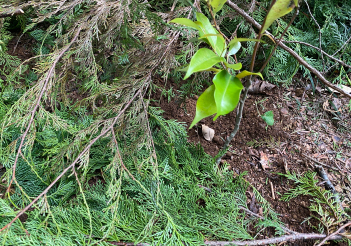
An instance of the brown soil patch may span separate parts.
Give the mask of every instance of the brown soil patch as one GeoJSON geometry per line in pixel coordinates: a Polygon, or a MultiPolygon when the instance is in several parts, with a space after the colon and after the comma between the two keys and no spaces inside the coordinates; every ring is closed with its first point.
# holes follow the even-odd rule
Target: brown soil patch
{"type": "MultiPolygon", "coordinates": [[[[302,95],[298,94],[299,88],[291,88],[287,89],[279,88],[267,95],[250,95],[246,102],[243,116],[238,134],[232,141],[230,149],[221,161],[227,162],[235,175],[245,172],[249,173],[246,178],[262,195],[265,199],[271,203],[273,209],[280,214],[281,219],[289,229],[302,233],[316,232],[311,225],[318,226],[318,220],[310,220],[310,225],[304,220],[312,215],[309,209],[311,196],[299,197],[286,202],[280,200],[281,196],[294,186],[293,182],[277,174],[288,171],[301,174],[309,170],[314,171],[314,163],[301,155],[302,153],[317,158],[321,157],[326,159],[320,160],[333,168],[337,167],[333,138],[339,139],[337,146],[344,162],[350,157],[350,146],[345,142],[350,141],[350,133],[340,132],[331,122],[329,113],[323,109],[322,105],[327,96],[309,98],[306,93],[302,95]],[[266,128],[266,124],[260,116],[269,110],[273,110],[275,124],[266,128]],[[261,152],[270,158],[270,167],[264,170],[260,164],[261,152]],[[328,126],[329,132],[321,133],[321,123],[328,126]],[[318,131],[320,133],[318,137],[314,133],[318,131]],[[320,149],[321,145],[324,149],[320,149]]],[[[221,116],[214,122],[212,117],[204,119],[196,126],[188,130],[189,142],[200,143],[206,152],[214,157],[222,147],[226,138],[234,128],[235,112],[232,112],[225,116],[221,116]],[[206,141],[203,137],[201,131],[201,124],[205,124],[215,130],[215,136],[212,142],[206,141]]],[[[150,104],[154,106],[160,106],[164,111],[164,117],[168,119],[172,118],[190,125],[195,115],[197,98],[188,98],[185,103],[179,104],[176,97],[170,102],[165,98],[160,98],[161,92],[157,91],[152,97],[158,101],[150,104]]],[[[331,174],[330,178],[334,185],[351,187],[349,183],[338,184],[336,181],[344,174],[349,174],[351,168],[340,168],[338,174],[331,174]]],[[[255,205],[251,194],[248,194],[248,207],[255,209],[255,205]]],[[[297,245],[313,245],[312,241],[302,241],[297,245]]],[[[175,89],[180,86],[172,82],[170,85],[175,89]]],[[[271,236],[268,230],[266,236],[271,236]]],[[[327,168],[328,173],[333,170],[327,168]]]]}

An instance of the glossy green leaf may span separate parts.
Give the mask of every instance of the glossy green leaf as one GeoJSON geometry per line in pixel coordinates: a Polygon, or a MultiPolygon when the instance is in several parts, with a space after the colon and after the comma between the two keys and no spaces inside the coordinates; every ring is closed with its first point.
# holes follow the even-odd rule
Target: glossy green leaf
{"type": "Polygon", "coordinates": [[[185,18],[176,18],[172,20],[171,19],[170,23],[175,23],[187,26],[188,27],[195,28],[193,29],[201,30],[200,28],[196,23],[189,19],[185,18]]]}
{"type": "Polygon", "coordinates": [[[212,7],[214,12],[217,13],[223,6],[226,2],[228,0],[210,0],[210,3],[212,7]]]}
{"type": "Polygon", "coordinates": [[[262,39],[258,39],[242,38],[235,38],[231,40],[228,45],[229,47],[235,43],[238,42],[242,42],[253,41],[258,42],[265,43],[262,39]]]}
{"type": "Polygon", "coordinates": [[[223,70],[213,78],[213,82],[215,86],[215,91],[214,95],[215,101],[217,108],[217,114],[214,119],[215,120],[221,115],[225,115],[234,110],[238,103],[240,98],[240,94],[243,88],[244,88],[239,79],[229,74],[226,70],[223,70]]]}
{"type": "Polygon", "coordinates": [[[237,53],[241,47],[241,43],[240,42],[236,40],[236,42],[229,42],[232,44],[229,44],[228,55],[233,55],[237,53]]]}
{"type": "Polygon", "coordinates": [[[219,62],[224,61],[224,58],[217,55],[212,51],[210,49],[204,48],[200,48],[194,55],[191,59],[189,67],[186,74],[184,78],[184,80],[188,78],[191,74],[196,72],[206,70],[210,68],[219,62]]]}
{"type": "Polygon", "coordinates": [[[226,62],[223,63],[227,66],[225,67],[231,68],[235,70],[240,70],[242,68],[242,64],[240,63],[234,64],[230,64],[226,62]]]}
{"type": "Polygon", "coordinates": [[[215,87],[216,86],[212,85],[204,91],[200,96],[197,101],[196,108],[196,114],[194,119],[192,123],[191,124],[189,129],[191,128],[198,122],[202,119],[212,115],[216,113],[217,111],[216,105],[214,97],[215,87]]]}
{"type": "Polygon", "coordinates": [[[277,0],[274,5],[273,5],[266,18],[266,21],[264,26],[262,29],[261,33],[262,33],[269,28],[270,25],[277,19],[291,12],[294,6],[292,7],[289,6],[291,1],[292,0],[277,0]]]}
{"type": "Polygon", "coordinates": [[[267,125],[272,126],[274,125],[274,116],[273,111],[268,111],[266,112],[265,113],[265,114],[261,116],[264,121],[265,121],[267,125]]]}
{"type": "Polygon", "coordinates": [[[207,34],[214,34],[216,35],[207,35],[207,39],[209,43],[217,55],[221,56],[222,55],[225,48],[225,42],[223,37],[221,38],[217,36],[218,32],[217,31],[212,25],[207,17],[201,13],[196,13],[197,21],[199,21],[194,23],[196,23],[200,22],[199,27],[201,28],[202,32],[200,30],[200,36],[203,36],[207,34]]]}
{"type": "Polygon", "coordinates": [[[246,70],[243,71],[235,76],[240,79],[250,75],[257,75],[261,77],[263,80],[263,77],[261,73],[260,72],[256,73],[250,72],[246,70]]]}

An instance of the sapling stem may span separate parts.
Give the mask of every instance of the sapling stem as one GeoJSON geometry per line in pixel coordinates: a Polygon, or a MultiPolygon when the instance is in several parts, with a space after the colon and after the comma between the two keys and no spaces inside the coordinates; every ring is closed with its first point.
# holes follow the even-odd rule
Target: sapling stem
{"type": "MultiPolygon", "coordinates": [[[[248,93],[249,89],[252,84],[252,75],[250,75],[248,80],[244,89],[244,92],[239,104],[239,109],[237,112],[236,116],[234,129],[231,133],[227,138],[222,149],[223,150],[227,149],[231,141],[235,136],[237,133],[240,127],[244,105],[247,98],[248,93]]],[[[257,52],[259,45],[259,41],[256,41],[251,61],[250,70],[250,72],[253,72],[254,65],[257,52]]],[[[266,15],[258,35],[257,39],[260,40],[262,36],[262,30],[266,22],[267,16],[268,15],[266,15]]],[[[216,164],[218,165],[223,157],[225,153],[221,155],[216,159],[216,164]]],[[[272,0],[269,10],[270,10],[276,1],[277,0],[272,0]]]]}

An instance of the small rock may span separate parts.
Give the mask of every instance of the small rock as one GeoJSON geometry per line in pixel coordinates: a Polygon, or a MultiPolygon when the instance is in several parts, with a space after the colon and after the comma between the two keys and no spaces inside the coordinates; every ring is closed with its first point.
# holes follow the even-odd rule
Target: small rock
{"type": "Polygon", "coordinates": [[[205,125],[202,125],[202,133],[204,138],[208,141],[212,141],[213,137],[214,137],[215,131],[211,128],[205,125]]]}

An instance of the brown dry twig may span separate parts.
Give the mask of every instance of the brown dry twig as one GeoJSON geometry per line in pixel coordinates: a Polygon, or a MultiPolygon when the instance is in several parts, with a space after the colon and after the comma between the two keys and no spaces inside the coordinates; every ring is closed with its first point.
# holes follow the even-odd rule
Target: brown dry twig
{"type": "Polygon", "coordinates": [[[323,50],[319,48],[308,43],[303,42],[299,41],[285,41],[283,40],[284,43],[294,43],[301,44],[307,46],[308,46],[319,51],[326,56],[342,65],[343,66],[350,68],[351,68],[351,65],[349,65],[344,62],[343,61],[336,58],[332,55],[330,55],[323,50]]]}
{"type": "Polygon", "coordinates": [[[331,166],[323,163],[303,153],[302,154],[303,156],[316,163],[322,166],[324,166],[328,168],[332,169],[336,171],[340,171],[338,168],[334,167],[331,166]]]}
{"type": "Polygon", "coordinates": [[[323,65],[323,74],[325,71],[325,63],[322,50],[322,43],[321,30],[320,26],[317,21],[313,15],[311,11],[308,3],[307,0],[304,0],[305,3],[311,16],[315,23],[318,28],[319,36],[319,46],[321,54],[322,61],[323,65]]]}
{"type": "MultiPolygon", "coordinates": [[[[259,245],[276,244],[278,243],[299,240],[312,240],[323,239],[327,237],[327,235],[323,234],[309,233],[311,234],[305,233],[296,233],[298,234],[286,235],[280,237],[265,239],[260,240],[244,241],[208,241],[203,244],[207,245],[214,246],[235,245],[242,246],[259,245]]],[[[327,239],[330,240],[338,240],[342,239],[342,237],[337,235],[334,235],[327,239]]]]}
{"type": "Polygon", "coordinates": [[[331,237],[335,236],[342,230],[348,226],[350,226],[351,224],[351,222],[348,223],[342,226],[336,231],[328,236],[324,239],[322,240],[323,241],[316,246],[320,246],[324,244],[327,240],[332,240],[329,238],[333,238],[331,237]]]}

